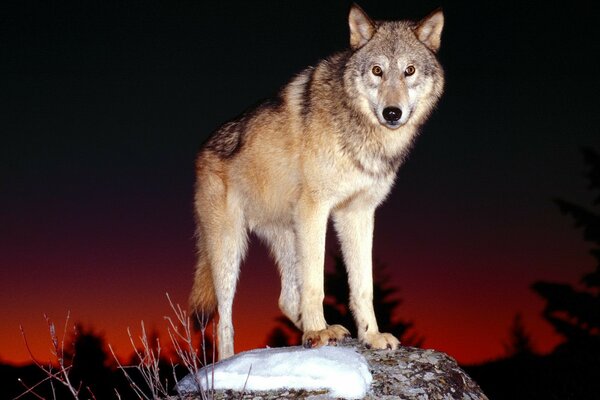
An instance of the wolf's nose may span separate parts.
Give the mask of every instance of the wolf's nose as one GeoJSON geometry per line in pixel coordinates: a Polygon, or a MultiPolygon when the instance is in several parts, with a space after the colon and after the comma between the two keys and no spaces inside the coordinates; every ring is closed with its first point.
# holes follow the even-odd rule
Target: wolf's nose
{"type": "Polygon", "coordinates": [[[382,114],[385,120],[389,122],[397,122],[401,117],[402,113],[401,109],[400,109],[396,107],[386,107],[385,109],[384,107],[382,114]]]}

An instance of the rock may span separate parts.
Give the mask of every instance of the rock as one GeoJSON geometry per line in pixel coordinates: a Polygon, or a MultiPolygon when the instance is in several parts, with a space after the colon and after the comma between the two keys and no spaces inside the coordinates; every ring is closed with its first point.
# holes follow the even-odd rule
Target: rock
{"type": "MultiPolygon", "coordinates": [[[[435,351],[401,346],[397,351],[383,350],[368,350],[355,339],[351,339],[339,344],[340,346],[351,347],[366,358],[373,380],[370,391],[364,399],[442,400],[488,400],[480,388],[458,365],[454,359],[443,353],[435,351]]],[[[285,389],[280,391],[241,393],[228,390],[214,392],[214,399],[235,399],[258,400],[287,399],[330,399],[326,391],[301,391],[285,389]]],[[[211,398],[213,392],[209,392],[207,398],[211,398]]],[[[195,397],[186,397],[191,400],[195,397]]],[[[200,399],[199,395],[194,398],[200,399]]]]}
{"type": "Polygon", "coordinates": [[[454,359],[443,353],[410,347],[401,347],[397,351],[367,350],[356,342],[351,345],[366,358],[373,376],[373,382],[367,399],[443,400],[488,400],[476,383],[460,368],[454,359]]]}

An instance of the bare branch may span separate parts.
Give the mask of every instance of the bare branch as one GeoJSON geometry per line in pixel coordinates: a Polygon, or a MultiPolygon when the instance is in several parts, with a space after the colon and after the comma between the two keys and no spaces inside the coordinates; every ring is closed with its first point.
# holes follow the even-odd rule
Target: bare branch
{"type": "Polygon", "coordinates": [[[39,369],[45,373],[46,377],[32,387],[29,387],[20,379],[21,384],[26,388],[26,392],[15,398],[15,400],[20,398],[26,394],[30,393],[39,398],[43,398],[33,391],[44,382],[49,382],[52,390],[53,398],[57,398],[54,386],[54,381],[57,381],[67,388],[75,400],[79,399],[80,388],[76,389],[72,384],[70,380],[69,373],[71,366],[65,365],[64,348],[64,340],[67,328],[70,318],[70,312],[68,312],[65,323],[65,327],[62,340],[59,342],[55,326],[48,316],[44,314],[44,318],[48,326],[51,344],[51,353],[54,357],[57,364],[58,371],[54,373],[51,362],[48,367],[43,366],[35,357],[30,347],[23,327],[20,325],[21,334],[25,343],[26,348],[32,361],[39,369]]]}

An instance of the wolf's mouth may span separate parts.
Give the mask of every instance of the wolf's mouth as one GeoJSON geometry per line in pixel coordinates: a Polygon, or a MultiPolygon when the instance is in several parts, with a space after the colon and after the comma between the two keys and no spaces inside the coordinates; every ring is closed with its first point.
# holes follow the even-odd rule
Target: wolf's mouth
{"type": "Polygon", "coordinates": [[[402,120],[394,121],[387,121],[382,118],[378,118],[379,123],[383,126],[391,130],[396,130],[405,124],[405,122],[401,121],[402,120]]]}
{"type": "Polygon", "coordinates": [[[403,123],[399,121],[386,121],[383,123],[382,124],[388,128],[393,130],[398,129],[401,125],[402,127],[403,123]]]}

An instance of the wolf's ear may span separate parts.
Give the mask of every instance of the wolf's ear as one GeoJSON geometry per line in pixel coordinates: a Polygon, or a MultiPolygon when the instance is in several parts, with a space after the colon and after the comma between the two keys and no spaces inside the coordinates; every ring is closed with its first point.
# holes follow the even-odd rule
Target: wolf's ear
{"type": "Polygon", "coordinates": [[[357,4],[353,3],[350,10],[349,16],[350,40],[351,49],[355,50],[365,45],[372,37],[376,30],[375,25],[369,17],[357,4]]]}
{"type": "Polygon", "coordinates": [[[437,52],[440,46],[442,29],[444,24],[444,16],[441,7],[430,14],[418,23],[415,29],[415,33],[418,39],[428,47],[433,53],[437,52]]]}

